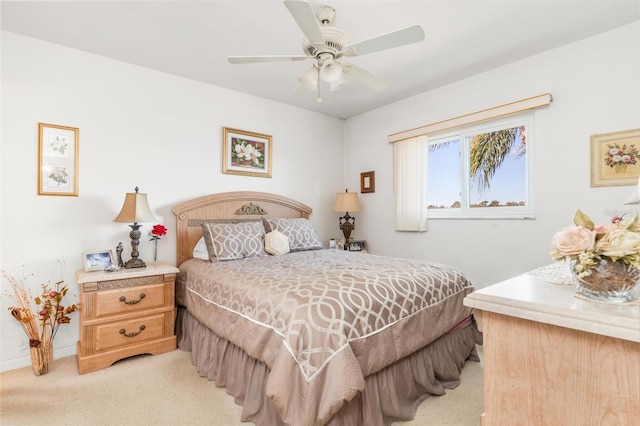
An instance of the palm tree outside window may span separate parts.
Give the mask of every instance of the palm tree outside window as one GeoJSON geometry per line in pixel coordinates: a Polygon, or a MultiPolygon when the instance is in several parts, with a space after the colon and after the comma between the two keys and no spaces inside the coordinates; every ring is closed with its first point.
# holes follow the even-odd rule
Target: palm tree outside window
{"type": "Polygon", "coordinates": [[[533,218],[532,181],[532,163],[533,137],[532,114],[526,113],[514,117],[497,119],[438,135],[430,135],[426,144],[427,156],[427,205],[429,218],[533,218]]]}

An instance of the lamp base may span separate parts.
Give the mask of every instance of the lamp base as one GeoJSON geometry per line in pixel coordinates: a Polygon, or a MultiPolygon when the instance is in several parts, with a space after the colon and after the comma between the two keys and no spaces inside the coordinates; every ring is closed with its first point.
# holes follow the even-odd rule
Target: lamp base
{"type": "Polygon", "coordinates": [[[147,266],[144,261],[138,258],[132,258],[126,262],[124,266],[126,269],[135,268],[145,267],[147,266]]]}

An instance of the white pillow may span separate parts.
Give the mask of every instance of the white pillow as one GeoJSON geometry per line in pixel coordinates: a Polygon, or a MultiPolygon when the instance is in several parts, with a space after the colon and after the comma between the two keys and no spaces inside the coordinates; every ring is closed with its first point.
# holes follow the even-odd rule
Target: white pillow
{"type": "Polygon", "coordinates": [[[289,239],[286,235],[276,230],[270,232],[265,235],[265,251],[270,254],[275,255],[282,255],[290,252],[289,239]]]}
{"type": "Polygon", "coordinates": [[[193,250],[193,258],[195,258],[205,260],[210,260],[210,256],[209,255],[204,237],[201,237],[193,250]]]}

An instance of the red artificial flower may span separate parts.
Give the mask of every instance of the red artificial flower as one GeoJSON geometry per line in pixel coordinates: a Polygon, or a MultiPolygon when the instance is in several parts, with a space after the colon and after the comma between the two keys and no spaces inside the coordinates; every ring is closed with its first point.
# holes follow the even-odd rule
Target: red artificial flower
{"type": "Polygon", "coordinates": [[[151,231],[152,238],[154,239],[158,239],[167,234],[167,229],[164,225],[158,224],[154,225],[151,231]]]}

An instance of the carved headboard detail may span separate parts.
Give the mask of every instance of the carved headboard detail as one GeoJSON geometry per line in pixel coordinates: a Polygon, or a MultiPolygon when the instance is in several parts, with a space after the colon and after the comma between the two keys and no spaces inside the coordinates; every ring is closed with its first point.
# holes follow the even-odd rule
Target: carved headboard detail
{"type": "Polygon", "coordinates": [[[244,221],[259,220],[263,217],[296,218],[308,218],[312,211],[310,207],[292,199],[278,195],[269,193],[246,191],[213,194],[186,201],[173,207],[172,211],[176,216],[176,261],[178,266],[185,261],[192,258],[193,249],[202,235],[202,223],[215,222],[235,223],[244,221]]]}

